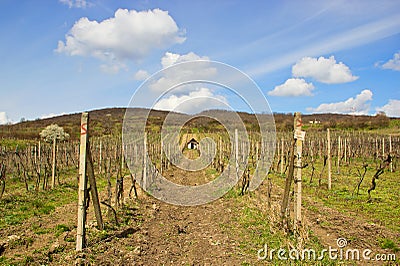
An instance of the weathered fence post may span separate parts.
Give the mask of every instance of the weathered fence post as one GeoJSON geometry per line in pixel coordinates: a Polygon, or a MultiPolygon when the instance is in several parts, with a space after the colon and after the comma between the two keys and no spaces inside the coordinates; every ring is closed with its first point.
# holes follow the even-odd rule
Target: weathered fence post
{"type": "Polygon", "coordinates": [[[163,140],[161,135],[160,137],[160,167],[159,171],[162,176],[163,170],[163,140]]]}
{"type": "Polygon", "coordinates": [[[328,163],[328,189],[331,190],[331,149],[330,134],[330,130],[328,127],[327,132],[327,153],[328,159],[327,157],[328,163]]]}
{"type": "Polygon", "coordinates": [[[294,229],[297,230],[300,228],[302,219],[301,215],[302,193],[302,157],[302,144],[304,140],[305,136],[305,132],[301,130],[302,126],[301,114],[297,111],[295,114],[294,133],[294,138],[296,142],[296,153],[297,157],[296,172],[296,177],[294,181],[295,185],[295,193],[294,216],[294,229]]]}
{"type": "Polygon", "coordinates": [[[284,171],[284,139],[282,136],[281,143],[280,159],[281,161],[280,170],[280,174],[282,175],[284,171]]]}
{"type": "Polygon", "coordinates": [[[341,151],[341,138],[342,137],[338,136],[338,146],[337,150],[338,148],[337,153],[337,174],[340,174],[340,167],[341,151]]]}
{"type": "MultiPolygon", "coordinates": [[[[281,207],[281,219],[283,226],[289,227],[288,226],[289,215],[287,213],[289,209],[288,207],[289,203],[289,197],[291,188],[291,184],[293,179],[294,171],[294,153],[295,141],[292,141],[290,148],[288,159],[289,165],[289,169],[288,174],[286,178],[285,184],[285,188],[282,200],[281,207]]],[[[296,123],[295,119],[293,123],[296,123]]]]}
{"type": "MultiPolygon", "coordinates": [[[[392,139],[390,134],[389,137],[389,155],[392,156],[392,139]]],[[[393,157],[390,163],[390,172],[393,172],[393,157]]]]}
{"type": "Polygon", "coordinates": [[[238,139],[238,131],[239,130],[235,129],[235,160],[236,176],[236,180],[239,180],[239,156],[238,139]]]}
{"type": "Polygon", "coordinates": [[[142,180],[143,188],[146,192],[147,184],[147,134],[145,131],[144,136],[144,141],[143,146],[144,144],[143,151],[143,171],[142,180]]]}
{"type": "Polygon", "coordinates": [[[90,191],[93,204],[96,218],[97,224],[100,230],[103,230],[103,223],[99,199],[98,194],[97,186],[94,173],[94,168],[91,153],[90,146],[90,142],[88,142],[87,161],[87,174],[90,186],[90,191]]]}
{"type": "Polygon", "coordinates": [[[56,136],[55,134],[53,141],[52,159],[52,181],[51,188],[54,189],[55,187],[56,178],[55,180],[56,165],[56,136]]]}
{"type": "Polygon", "coordinates": [[[87,112],[83,112],[81,119],[81,135],[80,144],[79,167],[79,174],[78,207],[78,213],[77,232],[76,247],[76,251],[81,251],[85,246],[85,235],[86,213],[87,189],[86,161],[87,157],[88,125],[89,116],[87,112]]]}
{"type": "Polygon", "coordinates": [[[102,172],[102,142],[100,139],[99,148],[99,166],[98,164],[99,168],[99,174],[103,173],[102,172]]]}
{"type": "Polygon", "coordinates": [[[41,171],[41,166],[42,162],[41,155],[41,143],[39,139],[38,148],[38,171],[40,175],[41,171]]]}

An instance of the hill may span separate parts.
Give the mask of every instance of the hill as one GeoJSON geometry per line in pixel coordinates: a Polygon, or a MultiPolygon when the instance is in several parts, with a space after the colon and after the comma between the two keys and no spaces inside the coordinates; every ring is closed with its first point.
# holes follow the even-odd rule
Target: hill
{"type": "MultiPolygon", "coordinates": [[[[304,128],[310,130],[325,130],[326,128],[349,129],[381,129],[391,127],[399,128],[400,122],[400,118],[389,118],[382,114],[374,116],[359,116],[339,114],[307,114],[303,116],[304,128]]],[[[15,124],[7,125],[0,125],[0,138],[31,139],[38,139],[40,130],[51,124],[57,124],[63,127],[65,131],[69,133],[72,139],[79,139],[80,113],[74,113],[43,119],[39,119],[32,121],[26,121],[15,124]]],[[[121,131],[126,108],[106,108],[97,110],[90,111],[90,126],[93,136],[97,136],[113,134],[119,134],[121,131]]],[[[188,116],[189,125],[196,128],[201,131],[215,130],[217,122],[207,117],[218,112],[228,112],[230,111],[213,110],[201,112],[202,117],[190,120],[190,115],[180,114],[183,116],[188,116]]],[[[289,113],[285,114],[279,113],[274,113],[275,124],[278,131],[291,131],[293,126],[293,114],[289,113]]],[[[148,122],[149,125],[154,125],[161,126],[165,118],[170,113],[166,111],[151,110],[148,122]]],[[[240,112],[239,115],[244,122],[247,128],[253,129],[257,123],[255,115],[247,113],[240,112]]],[[[147,109],[135,108],[134,111],[141,115],[150,110],[147,109]]]]}

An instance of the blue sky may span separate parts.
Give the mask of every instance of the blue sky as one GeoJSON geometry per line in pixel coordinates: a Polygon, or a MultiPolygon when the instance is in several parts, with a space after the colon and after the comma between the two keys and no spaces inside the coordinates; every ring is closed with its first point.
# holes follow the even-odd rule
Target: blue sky
{"type": "MultiPolygon", "coordinates": [[[[384,111],[391,116],[400,116],[400,1],[121,1],[88,1],[82,0],[22,1],[2,0],[0,4],[0,33],[2,37],[0,44],[0,123],[17,122],[22,118],[31,119],[106,107],[127,106],[135,90],[149,75],[175,63],[198,59],[213,60],[232,65],[249,75],[258,85],[266,97],[273,112],[326,112],[368,114],[374,115],[378,111],[384,111]]],[[[229,100],[228,96],[211,88],[194,88],[167,97],[158,106],[162,109],[171,109],[173,104],[194,95],[229,100]]],[[[199,101],[199,106],[207,108],[207,101],[199,101]]]]}

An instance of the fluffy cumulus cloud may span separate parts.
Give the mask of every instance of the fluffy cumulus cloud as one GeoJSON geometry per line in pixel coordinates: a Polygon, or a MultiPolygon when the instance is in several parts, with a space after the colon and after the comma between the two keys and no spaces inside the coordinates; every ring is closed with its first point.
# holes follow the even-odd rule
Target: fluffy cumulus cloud
{"type": "Polygon", "coordinates": [[[166,52],[164,56],[162,57],[161,62],[163,68],[169,67],[170,66],[174,64],[191,61],[198,60],[210,60],[209,57],[205,56],[200,56],[192,52],[187,53],[182,55],[169,52],[166,52]]]}
{"type": "MultiPolygon", "coordinates": [[[[168,52],[161,58],[161,63],[164,68],[168,67],[172,65],[184,62],[189,62],[195,60],[202,60],[204,61],[194,64],[184,65],[180,67],[178,71],[165,71],[161,72],[161,77],[154,81],[149,87],[152,91],[162,92],[166,91],[172,87],[184,81],[190,80],[194,80],[205,79],[203,80],[212,79],[217,73],[217,69],[210,64],[208,57],[204,56],[200,56],[192,52],[182,55],[168,52]]],[[[191,86],[182,87],[186,92],[191,86]]],[[[180,87],[179,87],[175,88],[175,92],[179,91],[180,87]]],[[[195,85],[193,89],[198,89],[195,85]]]]}
{"type": "Polygon", "coordinates": [[[385,112],[386,115],[392,117],[400,117],[400,100],[390,99],[388,103],[385,105],[381,107],[376,108],[376,111],[381,112],[381,111],[385,112]]]}
{"type": "Polygon", "coordinates": [[[69,8],[84,8],[92,6],[93,5],[85,0],[59,0],[61,3],[69,6],[69,8]]]}
{"type": "Polygon", "coordinates": [[[303,58],[292,67],[292,75],[295,77],[309,77],[323,83],[331,84],[344,83],[353,81],[359,78],[353,75],[352,74],[348,66],[347,66],[341,62],[337,63],[333,55],[332,56],[328,58],[320,57],[319,58],[305,57],[303,58]]]}
{"type": "Polygon", "coordinates": [[[79,19],[69,31],[65,37],[66,41],[59,41],[56,51],[62,53],[73,56],[89,56],[101,59],[110,63],[119,62],[123,62],[127,60],[141,60],[150,53],[153,49],[163,49],[177,43],[181,43],[185,41],[182,30],[180,30],[172,17],[165,11],[158,9],[138,12],[134,10],[118,9],[113,17],[99,22],[85,17],[79,19]]]}
{"type": "Polygon", "coordinates": [[[146,71],[144,70],[139,70],[134,74],[133,78],[136,80],[142,81],[148,78],[149,76],[150,78],[150,74],[146,71]]]}
{"type": "Polygon", "coordinates": [[[290,78],[283,84],[279,85],[274,88],[274,90],[268,92],[268,95],[275,96],[312,96],[312,90],[314,90],[314,87],[312,83],[307,83],[304,79],[294,78],[290,78]]]}
{"type": "Polygon", "coordinates": [[[5,112],[0,112],[0,124],[4,124],[11,123],[11,120],[10,120],[5,112]]]}
{"type": "Polygon", "coordinates": [[[210,89],[206,88],[201,88],[184,95],[171,95],[166,98],[163,98],[155,104],[154,109],[160,110],[173,111],[192,114],[197,113],[209,109],[215,109],[215,108],[227,106],[227,99],[223,96],[214,94],[210,89]]]}
{"type": "Polygon", "coordinates": [[[396,71],[400,71],[400,52],[396,53],[395,53],[392,59],[391,59],[382,65],[382,68],[387,69],[391,69],[396,71]]]}
{"type": "Polygon", "coordinates": [[[365,115],[369,113],[370,106],[370,102],[372,99],[373,93],[369,90],[364,90],[354,98],[352,97],[342,102],[330,103],[324,103],[316,108],[307,108],[307,110],[316,113],[339,113],[346,114],[365,115]]]}

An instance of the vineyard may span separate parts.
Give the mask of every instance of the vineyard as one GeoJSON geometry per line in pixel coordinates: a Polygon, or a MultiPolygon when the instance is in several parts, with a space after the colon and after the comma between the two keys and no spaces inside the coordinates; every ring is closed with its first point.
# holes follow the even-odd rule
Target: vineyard
{"type": "MultiPolygon", "coordinates": [[[[92,198],[87,199],[88,213],[86,228],[86,247],[81,251],[75,251],[77,220],[80,148],[79,133],[79,115],[68,127],[70,139],[42,139],[38,134],[29,139],[3,137],[0,143],[0,265],[11,265],[177,265],[227,265],[286,264],[275,257],[270,261],[259,261],[258,252],[266,244],[272,248],[312,248],[320,250],[329,246],[336,247],[336,238],[346,238],[348,247],[363,249],[368,248],[379,254],[395,254],[398,260],[384,263],[400,263],[400,181],[400,134],[396,119],[394,125],[371,130],[337,128],[331,124],[302,126],[306,133],[300,154],[295,144],[292,115],[291,128],[277,121],[277,133],[264,140],[251,121],[245,122],[246,133],[236,130],[233,138],[222,125],[208,120],[193,120],[183,126],[179,134],[161,134],[163,117],[153,115],[146,128],[146,134],[132,137],[133,141],[123,141],[122,133],[109,124],[102,135],[96,127],[102,124],[94,119],[89,126],[89,158],[86,166],[96,179],[103,222],[100,226],[95,217],[92,198]],[[224,196],[204,205],[201,197],[192,198],[189,192],[174,193],[176,197],[190,198],[190,206],[171,205],[155,199],[160,198],[171,203],[177,200],[159,188],[165,183],[172,182],[182,185],[201,187],[221,175],[232,181],[233,187],[225,186],[220,192],[224,196]],[[263,179],[260,187],[253,191],[252,182],[263,179]],[[301,209],[296,209],[297,197],[302,197],[301,209]],[[200,149],[188,145],[193,139],[200,149]],[[286,192],[288,196],[287,207],[283,204],[286,192]],[[295,189],[301,184],[302,192],[295,189]]],[[[323,265],[341,264],[327,257],[319,262],[323,265]]],[[[307,265],[312,262],[298,260],[297,263],[307,265]]]]}

